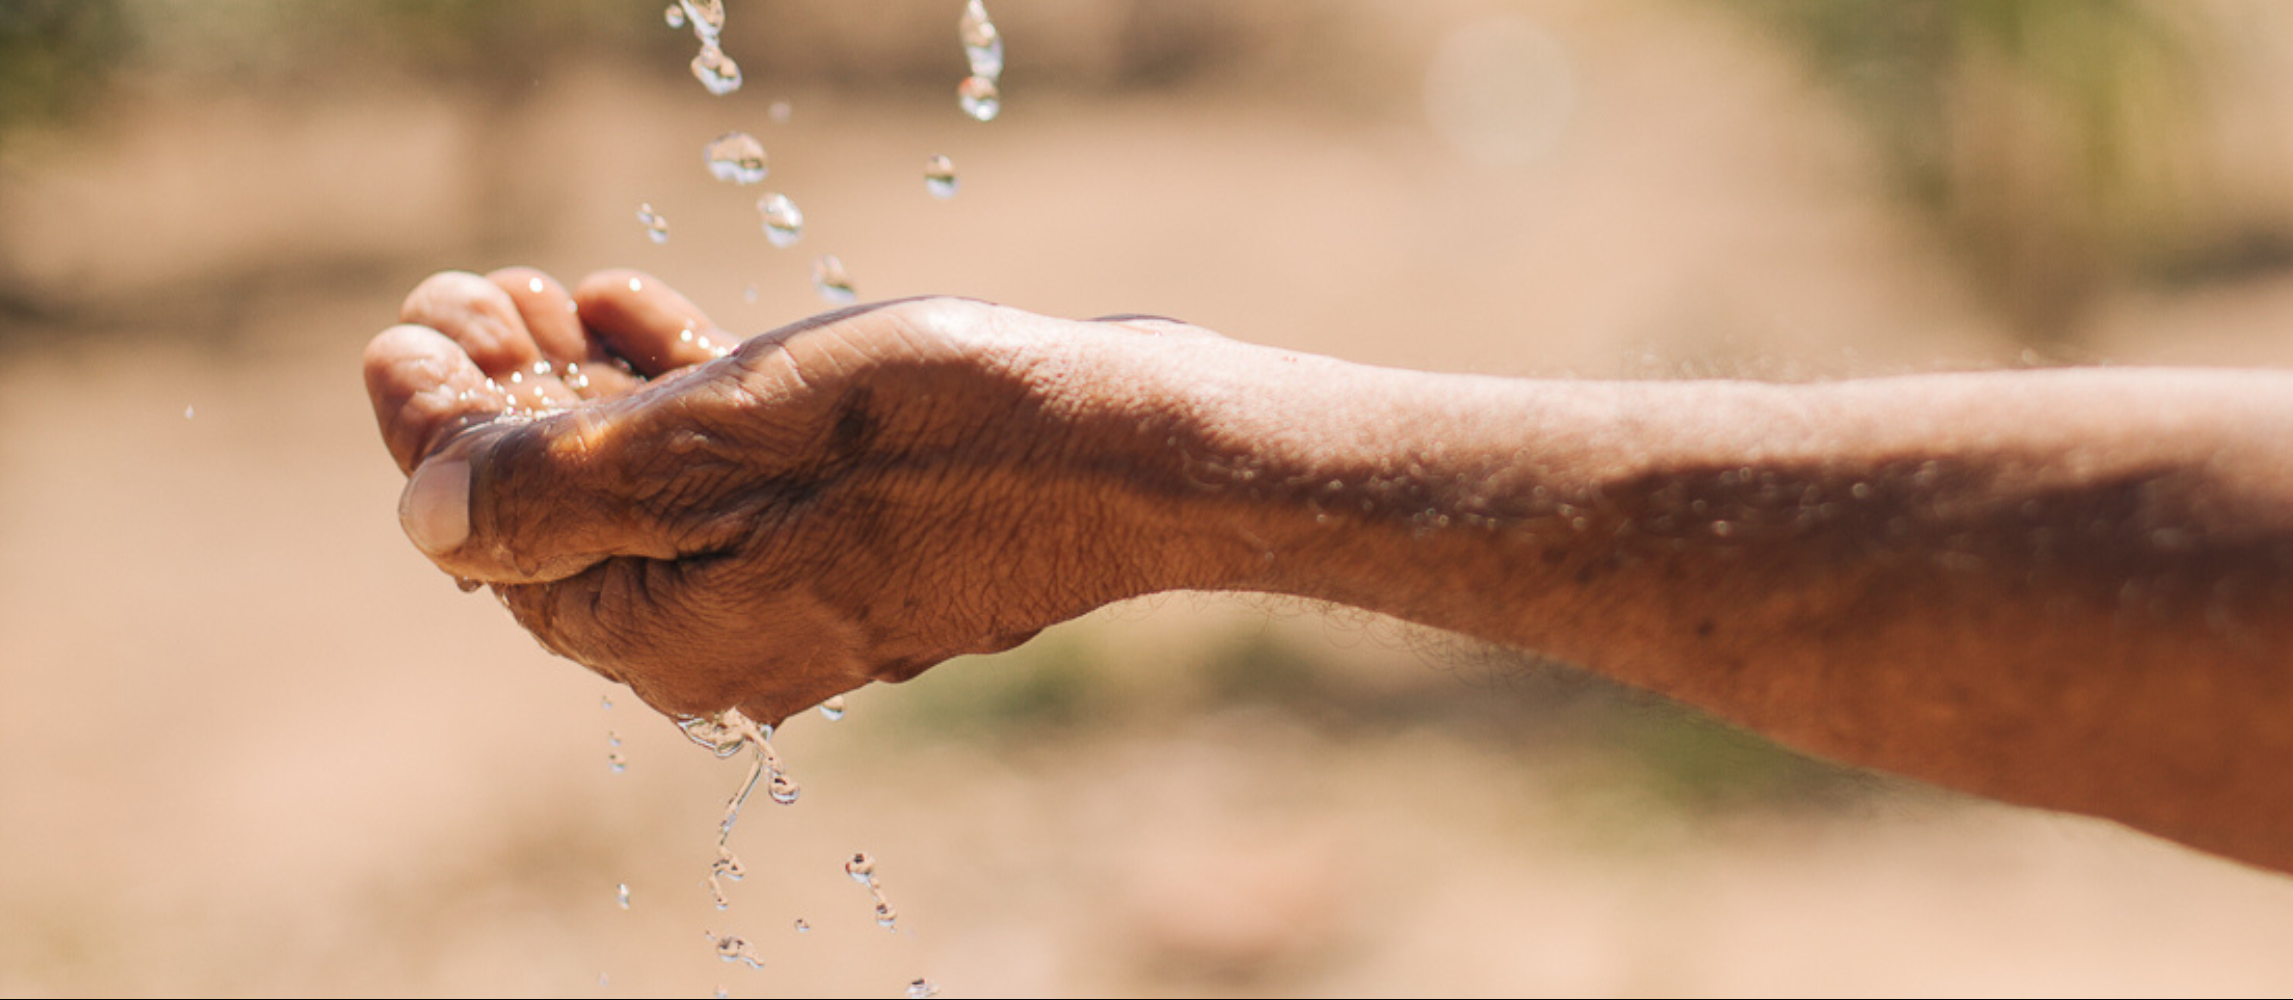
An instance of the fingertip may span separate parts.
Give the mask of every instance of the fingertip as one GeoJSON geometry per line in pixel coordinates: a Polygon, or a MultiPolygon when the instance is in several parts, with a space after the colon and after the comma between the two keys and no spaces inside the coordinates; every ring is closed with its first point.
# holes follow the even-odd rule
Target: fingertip
{"type": "Polygon", "coordinates": [[[486,377],[457,343],[428,326],[401,324],[382,331],[368,343],[363,358],[364,375],[377,422],[386,445],[403,471],[411,472],[429,451],[453,432],[500,411],[505,401],[486,384],[486,377]]]}
{"type": "Polygon", "coordinates": [[[434,558],[449,554],[466,543],[471,533],[469,507],[471,487],[471,467],[465,459],[451,458],[426,462],[415,469],[402,493],[399,510],[402,528],[417,548],[434,558]]]}
{"type": "Polygon", "coordinates": [[[490,373],[502,373],[529,365],[541,356],[515,302],[504,288],[485,277],[466,271],[444,271],[431,276],[418,285],[402,304],[401,321],[432,328],[456,342],[480,368],[490,373]]]}
{"type": "Polygon", "coordinates": [[[736,340],[714,326],[703,311],[678,292],[644,272],[625,269],[598,271],[583,280],[573,294],[583,324],[649,377],[691,365],[706,363],[736,345],[736,340]]]}

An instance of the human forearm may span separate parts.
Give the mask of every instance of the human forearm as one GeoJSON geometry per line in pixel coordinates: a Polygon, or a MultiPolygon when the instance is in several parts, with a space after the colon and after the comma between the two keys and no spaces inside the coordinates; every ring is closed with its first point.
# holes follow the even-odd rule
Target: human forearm
{"type": "Polygon", "coordinates": [[[1809,386],[1708,383],[1523,382],[1386,372],[1218,342],[1187,345],[1158,361],[1184,419],[1164,473],[1196,514],[1189,586],[1276,591],[1360,606],[1550,655],[1692,703],[1818,753],[2016,801],[2097,813],[2277,867],[2293,866],[2281,833],[2293,819],[2290,680],[2293,479],[2272,445],[2293,437],[2293,385],[2274,375],[2172,372],[2063,372],[1921,377],[1809,386]]]}

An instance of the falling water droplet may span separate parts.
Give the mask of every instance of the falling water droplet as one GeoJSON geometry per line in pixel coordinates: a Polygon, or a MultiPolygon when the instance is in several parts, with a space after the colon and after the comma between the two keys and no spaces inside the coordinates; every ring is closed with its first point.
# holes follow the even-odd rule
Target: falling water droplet
{"type": "Polygon", "coordinates": [[[998,77],[1003,69],[1004,51],[1000,33],[990,18],[981,0],[970,0],[959,22],[959,36],[973,75],[992,79],[998,77]]]}
{"type": "Polygon", "coordinates": [[[737,962],[744,964],[753,969],[763,969],[762,960],[745,940],[736,935],[729,935],[719,938],[705,931],[703,935],[712,942],[720,959],[728,963],[737,962]]]}
{"type": "Polygon", "coordinates": [[[929,192],[934,198],[945,199],[952,198],[958,191],[959,182],[952,161],[946,155],[933,155],[927,161],[924,177],[929,192]]]}
{"type": "Polygon", "coordinates": [[[760,214],[763,229],[769,240],[775,247],[787,248],[798,242],[802,235],[804,220],[802,211],[784,194],[773,192],[766,195],[755,204],[760,214]]]}
{"type": "Polygon", "coordinates": [[[680,4],[671,4],[664,9],[664,18],[667,25],[673,29],[680,29],[686,26],[687,20],[686,15],[680,4]]]}
{"type": "Polygon", "coordinates": [[[840,720],[845,716],[847,709],[845,697],[840,694],[827,699],[820,704],[819,708],[823,716],[832,721],[840,720]]]}
{"type": "Polygon", "coordinates": [[[758,302],[759,292],[758,287],[753,283],[749,283],[744,286],[743,291],[743,296],[746,302],[753,303],[758,302]]]}
{"type": "Polygon", "coordinates": [[[823,300],[834,305],[848,305],[856,302],[858,297],[846,268],[838,257],[831,255],[823,255],[814,261],[813,280],[816,290],[823,300]]]}
{"type": "Polygon", "coordinates": [[[726,894],[727,883],[741,881],[746,875],[745,866],[728,848],[720,844],[717,857],[712,863],[707,883],[717,910],[729,909],[729,900],[726,894]]]}
{"type": "Polygon", "coordinates": [[[856,853],[845,864],[844,869],[853,880],[863,885],[873,886],[875,866],[873,859],[865,853],[856,853]]]}
{"type": "Polygon", "coordinates": [[[667,242],[669,235],[669,227],[666,219],[654,211],[650,203],[641,203],[637,213],[637,218],[643,226],[652,242],[659,244],[667,242]]]}
{"type": "Polygon", "coordinates": [[[725,11],[721,0],[679,0],[679,6],[690,22],[697,37],[706,42],[714,42],[721,32],[725,17],[725,11]]]}
{"type": "Polygon", "coordinates": [[[1000,113],[1000,96],[998,87],[994,79],[975,75],[966,78],[958,87],[959,104],[967,115],[980,122],[992,121],[1000,113]]]}
{"type": "Polygon", "coordinates": [[[879,926],[889,930],[896,930],[897,912],[888,902],[879,901],[876,905],[874,919],[879,926]]]}
{"type": "Polygon", "coordinates": [[[801,918],[796,918],[794,922],[794,929],[798,934],[808,933],[811,927],[805,919],[801,918]]]}
{"type": "Polygon", "coordinates": [[[194,418],[195,414],[194,406],[190,405],[187,405],[184,411],[184,417],[188,420],[194,418]]]}
{"type": "Polygon", "coordinates": [[[619,908],[625,911],[630,908],[630,890],[626,883],[617,885],[616,901],[619,908]]]}
{"type": "Polygon", "coordinates": [[[718,1000],[729,1000],[730,994],[726,987],[720,985],[715,988],[713,996],[718,1000]]]}
{"type": "Polygon", "coordinates": [[[768,793],[775,802],[785,805],[796,803],[801,793],[800,787],[785,775],[776,771],[769,778],[768,793]]]}
{"type": "Polygon", "coordinates": [[[627,766],[626,758],[618,751],[610,751],[607,760],[610,773],[619,774],[625,773],[627,766]]]}
{"type": "Polygon", "coordinates": [[[746,132],[733,131],[719,137],[705,147],[705,158],[710,172],[718,179],[744,185],[760,183],[769,173],[768,157],[762,143],[746,132]]]}
{"type": "Polygon", "coordinates": [[[602,710],[611,710],[614,706],[609,695],[600,695],[600,706],[602,710]]]}
{"type": "Polygon", "coordinates": [[[792,118],[792,105],[787,99],[776,99],[767,107],[767,118],[775,124],[785,124],[792,118]]]}
{"type": "Polygon", "coordinates": [[[741,69],[737,63],[727,55],[712,40],[704,43],[690,64],[694,76],[714,95],[723,96],[738,90],[742,83],[741,69]]]}
{"type": "Polygon", "coordinates": [[[906,989],[906,997],[910,1000],[926,1000],[939,994],[939,988],[928,980],[923,978],[919,978],[912,981],[906,989]]]}

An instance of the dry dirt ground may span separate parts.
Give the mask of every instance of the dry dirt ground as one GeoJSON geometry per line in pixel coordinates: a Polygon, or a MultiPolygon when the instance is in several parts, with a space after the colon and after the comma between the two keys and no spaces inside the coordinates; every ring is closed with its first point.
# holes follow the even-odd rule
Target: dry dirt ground
{"type": "MultiPolygon", "coordinates": [[[[841,254],[867,298],[950,291],[1067,315],[1158,311],[1248,338],[1379,363],[1505,374],[1853,373],[2012,362],[2017,354],[1922,228],[1888,201],[1861,133],[1778,53],[1666,12],[1560,3],[1545,15],[1577,73],[1578,101],[1553,152],[1523,167],[1470,164],[1404,114],[1361,115],[1226,92],[1106,99],[1012,91],[1004,120],[980,127],[941,104],[756,86],[720,102],[671,68],[564,67],[503,116],[410,83],[299,94],[162,96],[119,108],[86,132],[18,148],[0,195],[9,264],[65,309],[8,322],[0,375],[0,995],[207,994],[893,995],[925,976],[952,995],[1853,994],[2271,994],[2293,989],[2293,883],[2096,823],[1882,784],[1820,801],[1684,807],[1595,745],[1465,723],[1466,710],[1314,717],[1281,692],[1229,698],[1211,675],[1238,644],[1286,649],[1308,675],[1438,706],[1546,698],[1531,673],[1305,609],[1182,596],[1110,610],[998,661],[956,663],[909,688],[859,692],[845,721],[795,720],[780,747],[806,792],[795,806],[753,805],[733,840],[752,873],[719,913],[702,887],[717,809],[737,778],[631,699],[532,645],[484,595],[462,595],[407,547],[392,517],[398,482],[372,431],[355,360],[410,283],[435,266],[651,267],[738,330],[760,330],[811,312],[810,255],[841,254]],[[757,131],[811,227],[794,251],[766,246],[745,192],[707,179],[700,144],[733,126],[757,131]],[[839,861],[871,851],[901,920],[884,932],[839,861]],[[926,198],[919,168],[933,151],[956,157],[965,187],[950,203],[926,198]],[[703,933],[745,935],[765,958],[761,971],[718,963],[703,933]],[[647,200],[672,220],[668,245],[646,243],[632,215],[647,200]],[[630,765],[608,771],[609,733],[630,765]]],[[[2089,346],[2116,361],[2288,364],[2293,288],[2265,283],[2108,303],[2089,346]]]]}

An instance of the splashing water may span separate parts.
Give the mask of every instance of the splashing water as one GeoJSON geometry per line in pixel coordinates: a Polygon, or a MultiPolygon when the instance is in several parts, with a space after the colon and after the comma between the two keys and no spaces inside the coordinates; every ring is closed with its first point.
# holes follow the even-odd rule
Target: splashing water
{"type": "Polygon", "coordinates": [[[847,706],[844,696],[836,695],[825,700],[818,706],[822,715],[830,721],[837,721],[843,719],[847,711],[847,706]]]}
{"type": "Polygon", "coordinates": [[[745,865],[726,846],[719,844],[717,858],[712,862],[707,882],[715,907],[721,911],[729,908],[729,899],[726,892],[728,882],[739,882],[746,877],[745,865]]]}
{"type": "Polygon", "coordinates": [[[981,0],[970,0],[959,22],[959,34],[972,74],[977,77],[998,78],[1003,68],[1004,52],[1000,33],[990,18],[981,0]]]}
{"type": "Polygon", "coordinates": [[[739,65],[722,51],[713,41],[705,42],[690,64],[694,77],[714,95],[723,96],[738,90],[742,84],[742,74],[739,65]]]}
{"type": "Polygon", "coordinates": [[[728,717],[737,717],[737,713],[729,712],[717,718],[690,716],[677,719],[676,724],[688,739],[705,748],[719,758],[727,758],[739,752],[746,743],[746,738],[737,724],[728,721],[728,717]]]}
{"type": "Polygon", "coordinates": [[[857,301],[858,296],[848,273],[840,259],[833,255],[823,255],[814,261],[813,280],[816,291],[823,300],[833,305],[848,305],[857,301]]]}
{"type": "Polygon", "coordinates": [[[625,911],[629,909],[631,904],[629,886],[625,883],[617,884],[616,900],[618,907],[625,911]]]}
{"type": "Polygon", "coordinates": [[[793,925],[795,932],[801,934],[808,933],[811,927],[805,919],[801,918],[796,918],[793,925]]]}
{"type": "Polygon", "coordinates": [[[686,26],[687,22],[686,14],[680,4],[671,4],[664,9],[664,17],[666,24],[673,29],[680,29],[686,26]]]}
{"type": "Polygon", "coordinates": [[[801,793],[801,788],[784,774],[774,771],[768,781],[768,793],[775,802],[785,805],[796,803],[801,793]]]}
{"type": "Polygon", "coordinates": [[[897,912],[890,904],[876,875],[876,864],[870,856],[863,852],[855,853],[844,865],[847,875],[867,889],[874,905],[874,919],[878,925],[888,930],[896,930],[897,912]]]}
{"type": "Polygon", "coordinates": [[[1001,106],[999,89],[995,79],[988,77],[975,75],[966,78],[958,87],[959,104],[965,113],[974,119],[983,123],[991,121],[999,115],[1001,106]]]}
{"type": "Polygon", "coordinates": [[[713,945],[719,958],[727,963],[738,962],[744,964],[753,969],[763,969],[762,958],[745,940],[736,935],[727,935],[721,938],[704,930],[704,935],[713,945]]]}
{"type": "Polygon", "coordinates": [[[926,1000],[939,994],[938,986],[923,978],[919,978],[912,981],[907,987],[905,995],[909,1000],[926,1000]]]}
{"type": "Polygon", "coordinates": [[[927,190],[933,197],[944,200],[951,198],[957,193],[959,183],[952,160],[948,156],[935,154],[927,160],[924,177],[927,190]]]}
{"type": "Polygon", "coordinates": [[[760,199],[756,204],[764,231],[768,239],[775,247],[784,248],[791,246],[800,240],[803,232],[804,218],[802,211],[784,194],[773,192],[760,199]]]}
{"type": "Polygon", "coordinates": [[[746,132],[734,131],[719,137],[704,148],[705,159],[710,171],[717,179],[743,185],[760,183],[769,173],[768,157],[762,143],[746,132]]]}
{"type": "Polygon", "coordinates": [[[669,237],[669,225],[666,219],[655,211],[649,202],[640,205],[636,214],[638,220],[644,228],[649,239],[656,244],[665,244],[669,237]]]}

